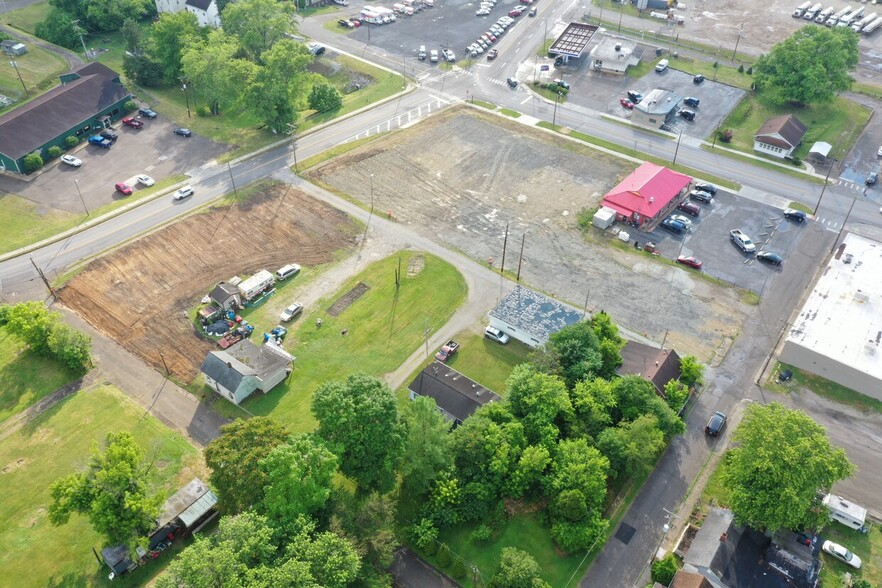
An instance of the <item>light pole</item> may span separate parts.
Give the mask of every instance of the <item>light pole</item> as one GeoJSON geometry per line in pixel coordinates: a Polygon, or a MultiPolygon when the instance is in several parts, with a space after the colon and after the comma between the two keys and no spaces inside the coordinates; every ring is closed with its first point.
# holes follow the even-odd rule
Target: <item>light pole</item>
{"type": "Polygon", "coordinates": [[[26,94],[26,97],[29,97],[29,93],[27,88],[23,80],[15,60],[11,58],[10,62],[11,66],[15,69],[22,86],[26,94]]]}
{"type": "MultiPolygon", "coordinates": [[[[826,189],[831,172],[837,161],[835,157],[831,157],[832,162],[825,177],[820,196],[818,201],[811,214],[816,215],[819,208],[826,189]]],[[[846,135],[846,132],[842,132],[835,146],[831,150],[831,155],[834,155],[839,145],[846,135]]]]}
{"type": "Polygon", "coordinates": [[[556,112],[558,103],[560,98],[562,94],[561,92],[557,92],[557,96],[555,102],[553,116],[552,128],[556,126],[556,112]]]}
{"type": "Polygon", "coordinates": [[[79,187],[78,181],[79,180],[75,178],[74,180],[79,197],[83,205],[86,212],[86,216],[89,216],[89,211],[83,198],[79,187]]]}
{"type": "Polygon", "coordinates": [[[406,88],[406,53],[403,43],[400,47],[402,51],[402,80],[403,88],[406,88]]]}
{"type": "Polygon", "coordinates": [[[291,149],[293,154],[295,167],[295,173],[299,173],[296,152],[296,139],[295,135],[296,129],[296,125],[291,123],[287,123],[288,130],[287,131],[291,138],[291,149]]]}
{"type": "Polygon", "coordinates": [[[676,165],[676,160],[682,135],[682,131],[678,131],[678,138],[672,163],[672,167],[676,165]]]}
{"type": "Polygon", "coordinates": [[[734,62],[737,51],[737,48],[740,41],[740,37],[742,36],[743,30],[743,25],[744,23],[742,21],[739,31],[734,50],[733,51],[731,62],[732,61],[734,62]]]}

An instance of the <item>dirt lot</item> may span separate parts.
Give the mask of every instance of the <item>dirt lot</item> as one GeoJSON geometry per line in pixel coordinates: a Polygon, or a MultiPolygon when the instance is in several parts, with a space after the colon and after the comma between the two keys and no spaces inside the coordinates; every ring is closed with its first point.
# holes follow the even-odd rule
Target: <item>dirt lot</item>
{"type": "Polygon", "coordinates": [[[269,186],[228,211],[222,208],[189,217],[130,244],[93,262],[61,291],[61,300],[95,326],[158,369],[164,370],[160,350],[170,371],[183,382],[190,382],[196,375],[206,352],[217,347],[196,337],[188,313],[217,282],[237,275],[244,277],[262,269],[272,270],[293,260],[305,267],[333,261],[335,251],[356,245],[355,227],[345,214],[292,189],[282,198],[286,185],[269,186]]]}
{"type": "Polygon", "coordinates": [[[628,251],[604,245],[602,236],[588,244],[577,229],[576,214],[580,209],[597,207],[602,195],[635,167],[621,160],[465,107],[452,109],[425,122],[322,165],[311,173],[312,178],[361,200],[380,214],[387,214],[481,261],[493,256],[496,267],[501,261],[506,225],[510,226],[506,270],[515,271],[522,237],[526,234],[521,277],[527,284],[582,307],[587,295],[589,307],[609,311],[624,327],[661,341],[667,330],[667,344],[710,361],[713,351],[737,333],[746,311],[733,292],[628,251]]]}

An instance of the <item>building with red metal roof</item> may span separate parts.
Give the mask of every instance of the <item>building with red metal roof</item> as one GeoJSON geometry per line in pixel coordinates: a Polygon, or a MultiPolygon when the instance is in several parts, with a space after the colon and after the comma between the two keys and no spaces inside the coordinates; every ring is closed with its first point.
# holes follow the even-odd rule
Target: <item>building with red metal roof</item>
{"type": "Polygon", "coordinates": [[[635,223],[639,226],[656,219],[670,211],[687,191],[692,180],[689,176],[646,161],[604,196],[602,205],[616,211],[619,220],[635,223]]]}

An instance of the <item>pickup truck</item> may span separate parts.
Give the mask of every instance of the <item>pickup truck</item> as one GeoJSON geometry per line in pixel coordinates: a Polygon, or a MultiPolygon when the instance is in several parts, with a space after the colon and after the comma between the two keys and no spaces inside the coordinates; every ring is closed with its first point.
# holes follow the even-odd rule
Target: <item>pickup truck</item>
{"type": "Polygon", "coordinates": [[[448,360],[457,352],[460,345],[459,343],[453,340],[449,340],[444,346],[442,346],[435,356],[435,359],[443,363],[447,363],[448,360]]]}
{"type": "Polygon", "coordinates": [[[93,145],[106,149],[108,149],[112,146],[113,142],[111,140],[100,135],[89,136],[88,142],[93,145]]]}
{"type": "Polygon", "coordinates": [[[733,242],[746,253],[752,253],[756,251],[756,246],[749,237],[740,230],[735,229],[730,231],[730,237],[733,242]]]}

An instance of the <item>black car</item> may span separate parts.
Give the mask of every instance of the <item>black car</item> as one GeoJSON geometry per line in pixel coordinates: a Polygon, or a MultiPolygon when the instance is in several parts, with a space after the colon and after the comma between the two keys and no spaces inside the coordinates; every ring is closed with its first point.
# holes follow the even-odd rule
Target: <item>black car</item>
{"type": "Polygon", "coordinates": [[[687,229],[686,225],[679,221],[667,218],[661,222],[660,227],[673,233],[679,235],[685,233],[687,229]]]}
{"type": "Polygon", "coordinates": [[[701,207],[693,202],[685,201],[680,203],[677,207],[677,209],[690,215],[690,216],[697,217],[700,215],[701,207]]]}
{"type": "Polygon", "coordinates": [[[713,195],[703,191],[699,190],[693,190],[688,193],[690,198],[701,202],[708,203],[712,203],[713,195]]]}
{"type": "Polygon", "coordinates": [[[157,113],[148,108],[142,108],[140,109],[139,110],[139,114],[144,117],[151,119],[153,119],[157,118],[157,113]]]}
{"type": "Polygon", "coordinates": [[[627,95],[629,100],[635,104],[639,104],[643,99],[643,95],[636,91],[627,91],[627,95]]]}
{"type": "Polygon", "coordinates": [[[693,77],[693,83],[697,85],[703,83],[704,79],[706,78],[702,75],[698,74],[693,77]]]}
{"type": "Polygon", "coordinates": [[[104,130],[99,134],[103,137],[112,141],[116,141],[118,139],[118,135],[117,133],[112,131],[113,130],[104,130]]]}
{"type": "Polygon", "coordinates": [[[802,211],[793,209],[786,209],[783,213],[784,218],[795,221],[800,223],[805,221],[807,217],[806,213],[802,211]]]}
{"type": "Polygon", "coordinates": [[[709,436],[718,436],[721,432],[725,425],[727,417],[724,413],[717,411],[712,415],[705,428],[705,434],[709,436]]]}
{"type": "Polygon", "coordinates": [[[772,265],[779,266],[783,261],[782,256],[774,252],[768,251],[761,251],[756,254],[756,259],[768,263],[772,265]]]}
{"type": "Polygon", "coordinates": [[[185,137],[191,137],[192,133],[189,129],[185,128],[178,128],[173,131],[175,135],[177,135],[185,137]]]}
{"type": "Polygon", "coordinates": [[[869,173],[865,181],[866,185],[873,185],[877,182],[878,178],[878,172],[873,171],[869,173]]]}
{"type": "Polygon", "coordinates": [[[696,182],[694,185],[694,189],[703,191],[708,193],[712,195],[715,195],[717,191],[717,187],[711,183],[703,182],[696,182]]]}
{"type": "Polygon", "coordinates": [[[681,109],[678,113],[680,117],[684,118],[684,119],[689,121],[693,121],[695,117],[695,112],[691,110],[687,109],[681,109]]]}
{"type": "Polygon", "coordinates": [[[699,106],[700,101],[698,98],[692,97],[686,97],[683,101],[685,105],[689,106],[694,108],[699,106]]]}
{"type": "Polygon", "coordinates": [[[515,79],[511,77],[507,78],[507,83],[509,87],[513,89],[518,87],[518,81],[515,79]]]}

